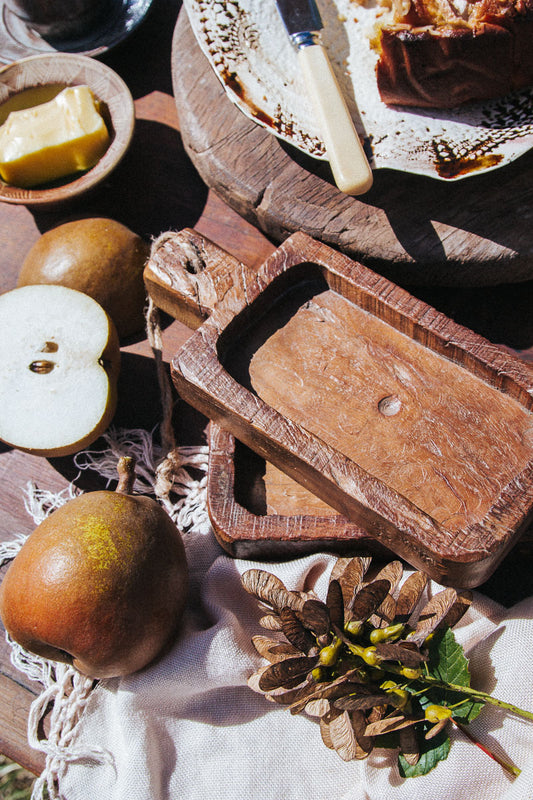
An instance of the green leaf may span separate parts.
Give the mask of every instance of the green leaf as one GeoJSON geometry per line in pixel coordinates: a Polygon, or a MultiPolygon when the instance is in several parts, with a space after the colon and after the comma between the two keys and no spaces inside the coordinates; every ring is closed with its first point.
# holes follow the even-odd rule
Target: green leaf
{"type": "MultiPolygon", "coordinates": [[[[412,766],[408,764],[405,758],[400,753],[398,757],[398,764],[401,777],[406,778],[412,778],[427,774],[441,761],[445,760],[448,756],[450,749],[450,740],[445,731],[442,731],[432,739],[427,740],[419,733],[420,758],[416,765],[412,766]]],[[[424,730],[422,727],[422,734],[424,730]]]]}
{"type": "Polygon", "coordinates": [[[476,718],[484,707],[484,703],[483,703],[468,700],[452,709],[452,718],[458,721],[466,724],[469,723],[476,718]]]}
{"type": "MultiPolygon", "coordinates": [[[[429,655],[428,666],[430,675],[443,682],[465,687],[470,687],[470,674],[467,659],[461,646],[456,640],[452,630],[448,627],[435,632],[429,648],[429,655]]],[[[448,689],[435,687],[428,691],[427,697],[421,697],[420,702],[424,707],[429,702],[449,706],[456,706],[453,710],[452,715],[454,719],[468,723],[477,717],[483,707],[483,703],[467,700],[458,693],[448,689]]]]}
{"type": "Polygon", "coordinates": [[[435,632],[429,648],[429,659],[428,663],[430,674],[443,681],[466,687],[470,685],[470,676],[468,668],[468,661],[461,646],[456,640],[452,630],[448,627],[435,632]]]}

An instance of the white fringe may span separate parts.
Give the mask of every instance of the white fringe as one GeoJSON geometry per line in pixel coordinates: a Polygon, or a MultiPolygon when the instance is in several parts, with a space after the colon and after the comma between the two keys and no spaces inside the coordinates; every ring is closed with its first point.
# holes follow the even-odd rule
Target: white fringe
{"type": "Polygon", "coordinates": [[[72,745],[72,741],[95,682],[81,675],[72,667],[62,664],[56,664],[53,678],[41,694],[32,704],[28,720],[28,739],[30,746],[46,754],[46,767],[34,783],[31,800],[42,800],[46,788],[49,800],[64,800],[60,787],[62,777],[69,763],[80,759],[113,764],[113,759],[110,753],[100,748],[77,748],[72,745]],[[39,739],[38,732],[41,721],[45,716],[49,716],[49,730],[48,739],[39,739]]]}
{"type": "MultiPolygon", "coordinates": [[[[107,445],[104,450],[85,450],[76,455],[75,462],[79,470],[93,470],[106,479],[108,486],[117,479],[117,462],[121,456],[129,455],[135,457],[137,481],[134,488],[136,492],[154,495],[165,508],[180,530],[192,536],[196,533],[203,533],[209,525],[206,503],[206,493],[208,448],[204,446],[175,448],[170,454],[154,444],[153,436],[145,430],[118,430],[111,428],[104,437],[107,445]],[[190,469],[199,473],[198,477],[191,476],[190,469]]],[[[61,791],[61,779],[69,762],[88,759],[100,763],[113,763],[111,754],[98,748],[80,750],[73,746],[72,742],[95,683],[70,666],[45,660],[26,651],[6,636],[11,648],[11,661],[16,668],[43,686],[42,692],[31,704],[28,721],[28,741],[31,747],[46,755],[45,770],[35,781],[31,800],[43,800],[47,790],[49,800],[66,800],[61,791]],[[45,716],[48,720],[49,731],[46,739],[39,736],[45,716]]],[[[31,481],[26,487],[24,505],[37,526],[54,510],[81,493],[72,483],[63,491],[55,493],[39,488],[31,481]]],[[[0,543],[0,565],[16,556],[27,537],[18,534],[11,542],[0,543]]]]}
{"type": "Polygon", "coordinates": [[[117,431],[112,428],[103,436],[108,446],[104,452],[87,450],[77,454],[74,460],[77,467],[81,470],[96,470],[98,474],[106,478],[108,485],[117,478],[116,463],[121,456],[130,455],[136,459],[136,472],[137,478],[134,488],[139,493],[154,494],[164,507],[179,529],[183,531],[208,523],[206,504],[208,446],[188,446],[180,447],[168,453],[154,443],[153,435],[143,429],[125,430],[117,431]],[[203,472],[202,476],[196,479],[188,472],[191,468],[203,472]]]}

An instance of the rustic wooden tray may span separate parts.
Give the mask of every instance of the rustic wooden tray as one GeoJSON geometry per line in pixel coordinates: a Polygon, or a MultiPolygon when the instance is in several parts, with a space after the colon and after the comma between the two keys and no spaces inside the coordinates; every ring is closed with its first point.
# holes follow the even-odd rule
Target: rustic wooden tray
{"type": "Polygon", "coordinates": [[[156,304],[194,328],[205,320],[172,361],[172,377],[182,397],[251,449],[329,505],[377,541],[442,583],[471,587],[485,581],[526,526],[532,514],[533,420],[533,372],[530,366],[459,325],[370,270],[303,234],[294,234],[254,273],[192,230],[169,234],[153,255],[145,273],[147,288],[156,304]]]}

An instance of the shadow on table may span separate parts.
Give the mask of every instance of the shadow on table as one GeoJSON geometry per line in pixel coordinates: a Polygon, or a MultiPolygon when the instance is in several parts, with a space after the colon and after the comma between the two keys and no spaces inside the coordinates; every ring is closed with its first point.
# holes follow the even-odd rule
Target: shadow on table
{"type": "Polygon", "coordinates": [[[67,206],[33,211],[35,221],[41,233],[72,219],[94,216],[110,217],[122,223],[149,241],[168,229],[178,230],[184,227],[193,227],[203,212],[207,198],[208,190],[190,161],[183,147],[179,133],[171,127],[154,121],[138,120],[131,146],[122,161],[113,173],[89,195],[83,196],[67,206]]]}

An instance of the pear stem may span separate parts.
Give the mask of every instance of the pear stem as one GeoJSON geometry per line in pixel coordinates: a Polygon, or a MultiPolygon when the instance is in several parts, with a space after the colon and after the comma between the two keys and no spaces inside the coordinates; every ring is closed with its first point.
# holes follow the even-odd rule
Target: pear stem
{"type": "Polygon", "coordinates": [[[135,471],[136,461],[134,457],[128,456],[122,456],[117,463],[118,483],[115,492],[123,494],[133,494],[133,488],[136,477],[135,471]]]}

